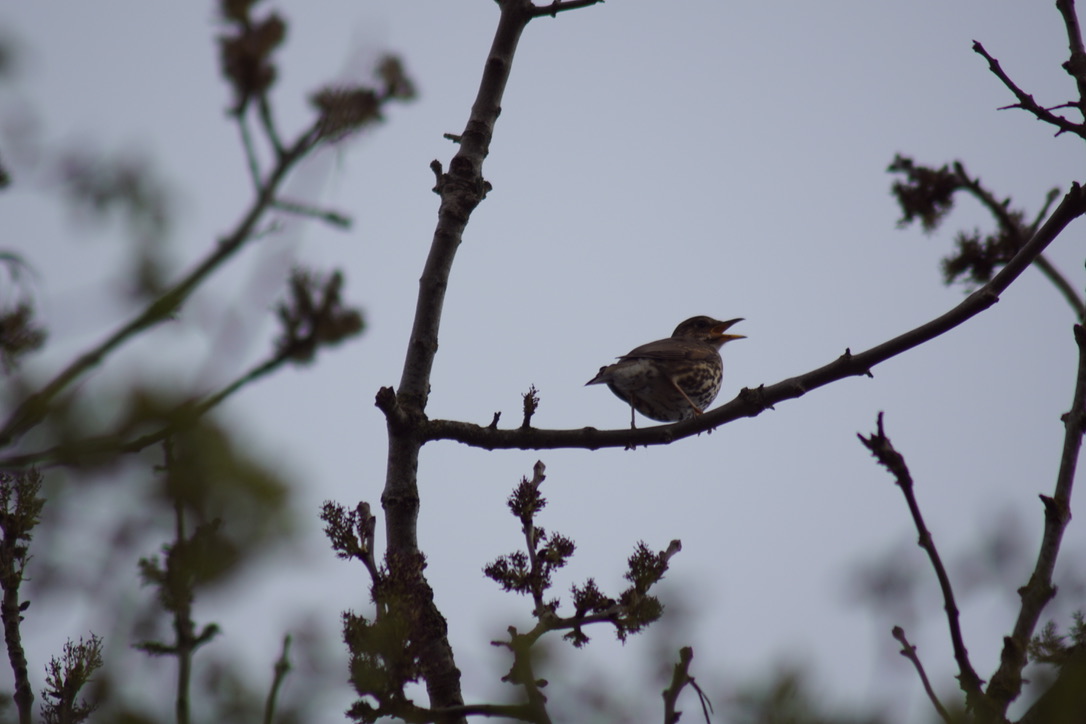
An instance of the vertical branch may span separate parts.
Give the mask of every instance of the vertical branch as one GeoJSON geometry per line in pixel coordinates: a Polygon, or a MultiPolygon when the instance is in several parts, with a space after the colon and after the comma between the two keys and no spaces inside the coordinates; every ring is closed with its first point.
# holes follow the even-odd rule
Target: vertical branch
{"type": "Polygon", "coordinates": [[[968,705],[976,711],[987,712],[990,706],[981,687],[982,682],[970,663],[961,630],[958,609],[949,577],[929,531],[924,521],[915,496],[913,480],[903,457],[894,447],[884,431],[882,412],[877,417],[877,432],[867,437],[858,434],[859,439],[871,452],[883,467],[894,476],[895,481],[905,498],[919,536],[918,544],[927,554],[940,585],[955,658],[959,669],[959,685],[965,693],[968,705]]]}
{"type": "Polygon", "coordinates": [[[1056,0],[1056,6],[1062,17],[1067,31],[1070,54],[1069,60],[1062,66],[1076,80],[1079,96],[1079,102],[1074,104],[1086,118],[1086,53],[1075,7],[1074,0],[1056,0]]]}
{"type": "Polygon", "coordinates": [[[291,636],[287,634],[284,638],[280,656],[273,667],[273,680],[265,702],[263,724],[272,724],[274,718],[278,693],[282,683],[291,668],[289,656],[289,650],[291,642],[291,636]]]}
{"type": "Polygon", "coordinates": [[[1086,423],[1086,332],[1082,326],[1076,324],[1073,329],[1079,355],[1076,384],[1070,411],[1063,416],[1065,436],[1054,496],[1040,495],[1045,509],[1045,528],[1036,564],[1028,583],[1019,591],[1022,602],[1020,611],[1011,636],[1005,637],[1000,666],[993,676],[987,693],[999,706],[1002,713],[1020,693],[1022,684],[1022,672],[1027,662],[1027,645],[1035,630],[1043,609],[1056,593],[1052,578],[1064,531],[1071,518],[1070,507],[1074,478],[1086,423]]]}
{"type": "Polygon", "coordinates": [[[22,612],[28,604],[20,602],[19,590],[24,578],[25,565],[29,559],[28,548],[31,538],[31,532],[38,522],[44,500],[38,496],[42,478],[36,470],[13,473],[0,472],[0,584],[3,590],[0,613],[4,631],[4,638],[15,683],[13,699],[17,706],[19,724],[31,724],[34,697],[28,674],[28,665],[21,637],[22,612]]]}
{"type": "MultiPolygon", "coordinates": [[[[378,403],[388,419],[389,445],[386,482],[381,501],[386,513],[387,555],[391,558],[413,558],[418,556],[417,525],[419,502],[417,483],[418,457],[423,442],[417,426],[424,418],[429,391],[431,372],[437,349],[442,309],[453,260],[472,211],[485,196],[489,187],[482,174],[483,161],[487,156],[519,37],[532,16],[533,6],[530,0],[506,0],[500,3],[499,21],[470,116],[447,173],[442,173],[439,162],[432,164],[438,179],[434,190],[441,198],[435,233],[420,281],[414,320],[399,386],[394,396],[383,390],[378,403]]],[[[427,629],[421,661],[432,708],[463,706],[459,674],[448,639],[444,618],[428,596],[429,618],[435,624],[427,629]]],[[[419,566],[417,585],[429,588],[419,566]]]]}

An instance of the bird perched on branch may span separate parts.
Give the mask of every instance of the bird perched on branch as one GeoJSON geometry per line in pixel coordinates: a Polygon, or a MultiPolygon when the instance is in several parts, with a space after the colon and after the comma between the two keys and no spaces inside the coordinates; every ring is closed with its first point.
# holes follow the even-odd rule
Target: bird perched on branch
{"type": "Polygon", "coordinates": [[[721,387],[722,365],[719,349],[724,343],[746,337],[725,332],[742,318],[721,321],[705,316],[695,316],[679,324],[670,337],[639,346],[619,358],[618,362],[601,368],[596,376],[585,385],[607,384],[613,393],[631,405],[631,427],[635,427],[634,410],[651,419],[664,422],[684,420],[702,413],[715,399],[721,387]]]}

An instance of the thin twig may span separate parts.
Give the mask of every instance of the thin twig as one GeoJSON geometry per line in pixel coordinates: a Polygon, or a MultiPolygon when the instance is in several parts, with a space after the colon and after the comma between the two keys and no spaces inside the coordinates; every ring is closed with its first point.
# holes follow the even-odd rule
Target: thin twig
{"type": "Polygon", "coordinates": [[[532,15],[533,18],[547,16],[556,17],[558,13],[587,7],[604,2],[604,0],[555,0],[548,5],[537,6],[532,15]]]}
{"type": "Polygon", "coordinates": [[[259,95],[258,102],[259,116],[268,139],[276,154],[277,159],[282,159],[286,153],[274,121],[270,104],[267,98],[267,94],[263,92],[259,95]]]}
{"type": "Polygon", "coordinates": [[[999,62],[986,51],[980,42],[974,41],[973,50],[984,57],[988,61],[990,69],[1018,99],[1018,103],[1006,108],[1020,108],[1034,115],[1037,119],[1055,126],[1060,129],[1057,133],[1070,132],[1086,138],[1086,125],[1079,123],[1074,123],[1063,117],[1053,113],[1036,102],[1031,95],[1027,94],[1012,81],[1003,70],[999,62]]]}
{"type": "Polygon", "coordinates": [[[270,205],[274,208],[290,213],[313,218],[343,229],[349,229],[352,223],[351,217],[335,211],[321,209],[300,203],[286,200],[279,198],[270,205]]]}
{"type": "Polygon", "coordinates": [[[1033,263],[1038,269],[1057,289],[1074,311],[1079,321],[1086,321],[1086,304],[1076,289],[1062,273],[1042,254],[1037,257],[1033,263]]]}
{"type": "Polygon", "coordinates": [[[1070,409],[1063,417],[1065,432],[1062,453],[1053,496],[1040,496],[1045,508],[1045,528],[1036,564],[1027,584],[1018,591],[1023,602],[1011,636],[1005,638],[1001,662],[988,687],[988,696],[999,705],[999,712],[1004,714],[1009,704],[1020,694],[1022,683],[1022,672],[1027,662],[1027,644],[1033,635],[1044,607],[1056,595],[1052,579],[1064,531],[1071,517],[1070,509],[1074,478],[1086,423],[1086,332],[1082,326],[1074,325],[1074,336],[1079,352],[1076,383],[1070,409]]]}
{"type": "Polygon", "coordinates": [[[260,165],[251,134],[243,112],[236,113],[236,121],[241,135],[243,146],[246,156],[248,168],[255,193],[259,194],[261,189],[262,179],[262,175],[260,169],[260,165]]]}
{"type": "Polygon", "coordinates": [[[940,717],[946,724],[951,724],[951,719],[949,714],[938,698],[931,685],[929,679],[916,651],[916,647],[908,642],[903,629],[899,626],[895,626],[892,630],[893,637],[899,641],[903,648],[899,653],[912,662],[920,678],[926,693],[940,717]]]}
{"type": "Polygon", "coordinates": [[[265,704],[263,724],[272,724],[274,717],[278,692],[291,667],[288,655],[292,637],[288,635],[284,637],[280,656],[273,668],[273,680],[265,704]]]}
{"type": "Polygon", "coordinates": [[[1046,222],[1037,232],[993,278],[943,315],[863,352],[854,354],[849,350],[835,360],[821,367],[771,385],[744,389],[731,401],[702,415],[681,422],[644,428],[603,430],[590,427],[561,430],[533,428],[502,429],[449,420],[423,420],[418,433],[426,440],[447,439],[486,449],[538,449],[579,448],[590,449],[668,444],[745,417],[754,417],[784,401],[800,397],[810,391],[851,376],[869,375],[875,366],[929,341],[959,326],[996,303],[1001,293],[1006,290],[1071,221],[1086,213],[1086,191],[1076,183],[1071,188],[1046,222]]]}
{"type": "Polygon", "coordinates": [[[987,711],[986,698],[981,688],[982,682],[972,666],[963,639],[959,619],[959,614],[949,577],[938,553],[930,532],[926,527],[914,493],[913,480],[903,457],[894,447],[884,431],[883,422],[883,413],[879,412],[877,419],[877,431],[868,437],[856,435],[895,479],[905,498],[919,536],[918,544],[927,554],[938,579],[943,598],[954,654],[959,670],[959,683],[966,696],[968,704],[976,711],[987,711]]]}

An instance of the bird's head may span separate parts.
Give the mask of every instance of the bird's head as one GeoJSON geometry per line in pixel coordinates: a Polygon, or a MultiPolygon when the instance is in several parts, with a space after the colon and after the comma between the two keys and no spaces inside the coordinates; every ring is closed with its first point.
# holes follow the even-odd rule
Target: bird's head
{"type": "Polygon", "coordinates": [[[728,334],[727,330],[735,324],[743,320],[743,318],[738,318],[726,321],[721,321],[705,316],[697,316],[686,320],[678,325],[674,331],[671,337],[690,339],[710,344],[718,348],[728,341],[745,338],[745,335],[728,334]]]}

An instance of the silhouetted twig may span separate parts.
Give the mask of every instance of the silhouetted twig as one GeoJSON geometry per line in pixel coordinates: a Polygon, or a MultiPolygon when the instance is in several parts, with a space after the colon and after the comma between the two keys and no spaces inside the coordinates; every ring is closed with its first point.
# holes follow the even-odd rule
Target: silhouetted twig
{"type": "Polygon", "coordinates": [[[946,724],[951,724],[951,719],[949,714],[938,698],[931,685],[925,670],[916,652],[916,647],[908,642],[903,629],[899,626],[895,626],[892,631],[892,635],[902,644],[901,654],[912,662],[920,678],[926,693],[940,717],[946,724]]]}
{"type": "Polygon", "coordinates": [[[1086,139],[1086,124],[1073,122],[1061,116],[1055,114],[1035,101],[1033,97],[1017,86],[1004,71],[998,61],[986,51],[980,42],[974,41],[973,50],[984,57],[988,61],[990,69],[1017,98],[1019,102],[1004,108],[1019,108],[1027,111],[1040,120],[1058,128],[1057,135],[1064,132],[1070,132],[1086,139]]]}
{"type": "Polygon", "coordinates": [[[938,579],[942,594],[955,658],[959,669],[958,679],[970,707],[978,711],[988,711],[990,707],[981,688],[982,682],[970,663],[962,635],[959,620],[959,612],[948,575],[935,546],[931,535],[925,524],[913,490],[913,480],[903,457],[894,447],[884,432],[882,412],[877,417],[877,431],[868,437],[857,435],[861,442],[892,475],[905,498],[919,536],[918,544],[927,554],[938,579]]]}

